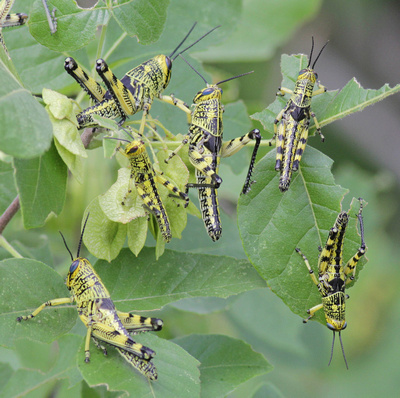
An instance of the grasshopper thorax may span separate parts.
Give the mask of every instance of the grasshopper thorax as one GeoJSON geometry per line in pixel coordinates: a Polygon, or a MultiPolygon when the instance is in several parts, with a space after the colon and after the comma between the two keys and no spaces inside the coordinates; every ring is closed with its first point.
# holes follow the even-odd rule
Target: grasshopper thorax
{"type": "Polygon", "coordinates": [[[134,140],[128,144],[125,149],[125,154],[129,157],[135,157],[141,155],[144,151],[145,153],[145,145],[144,141],[140,140],[134,140]]]}
{"type": "Polygon", "coordinates": [[[207,87],[199,91],[195,96],[193,100],[193,103],[198,103],[209,100],[214,99],[221,100],[222,96],[223,90],[216,85],[213,85],[207,84],[207,87]]]}

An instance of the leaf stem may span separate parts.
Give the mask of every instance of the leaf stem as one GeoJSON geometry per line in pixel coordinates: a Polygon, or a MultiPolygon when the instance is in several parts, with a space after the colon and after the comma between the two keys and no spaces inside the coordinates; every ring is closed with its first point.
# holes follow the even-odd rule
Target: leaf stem
{"type": "Polygon", "coordinates": [[[125,33],[124,31],[119,38],[115,42],[104,56],[103,58],[106,60],[108,59],[115,50],[121,43],[127,35],[126,31],[125,33]]]}
{"type": "Polygon", "coordinates": [[[3,235],[0,235],[0,246],[1,246],[5,249],[15,258],[23,258],[23,256],[10,244],[8,242],[4,237],[3,235]]]}
{"type": "Polygon", "coordinates": [[[96,58],[97,59],[101,57],[103,50],[105,39],[107,28],[108,25],[102,25],[101,30],[101,32],[97,49],[96,58]]]}

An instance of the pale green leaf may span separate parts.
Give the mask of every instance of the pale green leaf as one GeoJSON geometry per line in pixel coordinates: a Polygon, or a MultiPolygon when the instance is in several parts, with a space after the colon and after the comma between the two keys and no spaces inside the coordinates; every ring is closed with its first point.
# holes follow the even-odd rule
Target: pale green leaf
{"type": "Polygon", "coordinates": [[[81,185],[84,180],[84,174],[83,176],[84,171],[82,157],[75,154],[71,152],[62,145],[61,145],[56,137],[54,137],[54,143],[58,153],[72,174],[77,180],[81,185]]]}
{"type": "Polygon", "coordinates": [[[116,257],[120,251],[125,241],[126,235],[126,230],[127,226],[124,224],[114,222],[108,219],[102,210],[99,203],[99,199],[95,198],[89,205],[86,210],[86,213],[90,213],[83,240],[88,250],[98,258],[107,259],[105,260],[110,261],[116,257]]]}
{"type": "Polygon", "coordinates": [[[128,246],[132,252],[137,256],[140,252],[144,246],[146,240],[148,225],[147,218],[143,217],[138,217],[130,222],[127,227],[128,246]]]}
{"type": "Polygon", "coordinates": [[[143,201],[135,189],[134,182],[131,183],[131,187],[129,186],[130,176],[130,169],[126,168],[122,168],[118,170],[117,181],[113,184],[107,192],[98,198],[100,206],[102,210],[109,220],[125,224],[139,217],[146,217],[146,213],[143,207],[143,201]],[[123,206],[122,202],[128,193],[129,187],[133,190],[127,197],[123,206]]]}

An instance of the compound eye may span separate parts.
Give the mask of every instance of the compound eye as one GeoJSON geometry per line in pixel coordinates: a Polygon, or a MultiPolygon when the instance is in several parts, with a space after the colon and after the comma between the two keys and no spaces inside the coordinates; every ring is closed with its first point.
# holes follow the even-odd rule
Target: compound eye
{"type": "Polygon", "coordinates": [[[317,80],[318,78],[318,74],[314,72],[315,79],[317,80]]]}
{"type": "Polygon", "coordinates": [[[327,323],[327,326],[330,330],[335,331],[337,330],[331,325],[332,324],[327,323]]]}
{"type": "Polygon", "coordinates": [[[79,260],[75,260],[71,265],[69,271],[71,274],[76,270],[80,262],[79,260]]]}
{"type": "Polygon", "coordinates": [[[204,90],[203,90],[202,94],[205,95],[209,95],[213,93],[214,92],[214,88],[208,88],[204,90]]]}
{"type": "Polygon", "coordinates": [[[171,70],[172,66],[172,60],[168,57],[166,57],[165,60],[166,64],[168,69],[171,70]]]}
{"type": "Polygon", "coordinates": [[[345,322],[342,328],[343,331],[347,326],[347,322],[345,322]]]}
{"type": "Polygon", "coordinates": [[[223,92],[223,91],[220,87],[219,90],[222,96],[223,92]]]}
{"type": "Polygon", "coordinates": [[[133,147],[128,150],[128,153],[133,154],[131,153],[135,153],[138,149],[138,147],[136,146],[133,147]]]}
{"type": "Polygon", "coordinates": [[[305,73],[306,71],[306,69],[302,69],[299,73],[299,75],[301,75],[305,73]]]}

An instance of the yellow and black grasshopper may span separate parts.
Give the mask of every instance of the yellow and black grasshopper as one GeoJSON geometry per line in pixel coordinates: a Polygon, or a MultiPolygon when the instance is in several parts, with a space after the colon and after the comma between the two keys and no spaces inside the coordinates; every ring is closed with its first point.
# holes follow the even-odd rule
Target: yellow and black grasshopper
{"type": "Polygon", "coordinates": [[[155,354],[153,350],[134,341],[130,335],[148,331],[158,331],[162,329],[163,323],[161,319],[144,317],[128,313],[121,312],[116,309],[108,291],[88,260],[79,256],[82,239],[88,217],[87,216],[81,235],[76,258],[74,259],[63,237],[64,243],[71,257],[72,263],[68,272],[66,284],[69,290],[72,290],[72,296],[68,298],[60,298],[47,301],[39,307],[30,315],[18,317],[16,321],[29,320],[36,316],[46,307],[72,303],[76,300],[78,315],[87,328],[85,344],[85,362],[90,362],[90,353],[89,349],[91,336],[97,347],[102,348],[105,355],[107,354],[106,348],[101,343],[107,343],[115,347],[122,356],[135,368],[151,380],[157,379],[157,371],[151,360],[155,354]]]}
{"type": "Polygon", "coordinates": [[[139,131],[139,135],[143,135],[147,115],[155,98],[176,106],[185,111],[189,110],[183,101],[171,96],[161,95],[169,83],[171,76],[172,61],[176,59],[178,55],[186,51],[218,27],[212,29],[196,41],[176,55],[174,55],[182,45],[195,27],[195,23],[182,41],[169,56],[158,55],[131,70],[120,80],[111,71],[103,59],[97,59],[95,69],[106,85],[107,91],[92,78],[87,75],[71,56],[65,59],[64,68],[80,85],[89,95],[96,104],[84,110],[76,116],[80,129],[97,125],[92,116],[97,115],[112,119],[119,119],[119,125],[123,124],[127,117],[143,110],[143,114],[139,131]]]}
{"type": "Polygon", "coordinates": [[[312,47],[307,68],[301,70],[298,75],[294,90],[292,90],[282,87],[279,88],[277,95],[291,94],[291,96],[284,108],[276,117],[274,124],[274,135],[272,140],[276,138],[276,159],[275,170],[280,172],[279,189],[283,192],[287,191],[291,182],[292,172],[298,170],[299,164],[307,142],[310,119],[312,116],[318,133],[324,141],[319,124],[314,113],[311,109],[311,105],[312,97],[324,93],[327,89],[322,85],[317,82],[318,76],[314,69],[316,63],[327,43],[323,46],[311,67],[310,67],[314,45],[314,39],[312,39],[312,47]],[[319,88],[313,92],[315,83],[319,88]]]}
{"type": "Polygon", "coordinates": [[[15,0],[0,0],[0,42],[9,60],[10,57],[6,46],[4,40],[2,33],[2,28],[12,27],[17,26],[23,25],[26,21],[28,17],[26,14],[21,13],[13,14],[8,14],[15,0]]]}
{"type": "Polygon", "coordinates": [[[216,241],[220,238],[222,231],[217,194],[217,189],[223,181],[218,174],[218,170],[221,156],[226,157],[232,156],[252,140],[256,141],[242,193],[246,194],[250,190],[252,173],[256,156],[261,139],[260,131],[255,129],[240,137],[223,144],[223,124],[222,119],[223,107],[221,103],[222,89],[218,85],[249,73],[243,74],[221,81],[213,85],[208,83],[200,73],[196,70],[182,57],[188,64],[206,83],[207,87],[199,91],[193,99],[193,109],[188,133],[180,145],[165,161],[168,162],[185,144],[189,143],[189,159],[196,171],[196,183],[188,183],[186,189],[197,188],[203,220],[208,233],[212,240],[216,241]]]}
{"type": "Polygon", "coordinates": [[[347,369],[348,367],[344,352],[341,336],[341,330],[345,329],[347,325],[345,318],[346,299],[345,286],[354,280],[357,263],[367,250],[364,238],[364,229],[362,215],[363,205],[363,201],[360,197],[360,208],[357,216],[360,226],[361,244],[357,252],[347,263],[344,267],[342,259],[343,247],[345,232],[349,219],[348,213],[343,211],[338,215],[334,225],[330,230],[328,238],[326,243],[320,254],[318,264],[318,281],[305,255],[296,247],[296,251],[302,256],[309,271],[313,283],[317,286],[323,302],[307,310],[309,317],[303,321],[305,323],[314,316],[315,312],[323,308],[328,328],[333,331],[333,339],[331,355],[329,363],[331,363],[335,338],[335,333],[338,332],[344,359],[347,369]]]}
{"type": "Polygon", "coordinates": [[[118,149],[125,157],[129,159],[131,171],[128,191],[121,204],[124,206],[128,196],[132,191],[131,185],[133,180],[137,192],[144,202],[143,206],[151,213],[155,215],[161,233],[165,242],[169,242],[172,237],[169,219],[159,193],[157,186],[157,182],[161,184],[171,191],[172,195],[185,201],[184,207],[186,208],[189,203],[189,198],[187,194],[183,192],[160,174],[156,173],[152,165],[146,150],[145,143],[140,139],[136,139],[127,132],[129,131],[123,130],[130,136],[132,141],[111,137],[107,137],[128,143],[123,151],[118,147],[118,149]]]}

